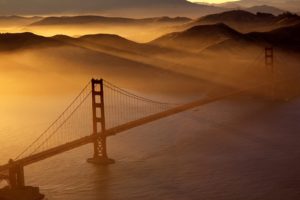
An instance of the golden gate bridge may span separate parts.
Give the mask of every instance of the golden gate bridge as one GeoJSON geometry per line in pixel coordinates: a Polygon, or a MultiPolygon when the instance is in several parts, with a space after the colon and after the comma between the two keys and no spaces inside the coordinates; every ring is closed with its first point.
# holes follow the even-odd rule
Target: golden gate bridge
{"type": "Polygon", "coordinates": [[[107,148],[107,138],[139,126],[197,107],[211,103],[261,87],[267,87],[273,98],[276,91],[276,85],[288,81],[282,80],[276,76],[276,70],[274,70],[274,63],[273,48],[265,48],[265,65],[271,74],[270,79],[259,84],[238,90],[231,91],[221,95],[204,98],[196,101],[184,104],[175,104],[156,101],[136,95],[121,88],[105,80],[92,79],[83,89],[80,93],[57,119],[35,140],[14,159],[10,159],[8,163],[0,166],[0,180],[7,180],[11,188],[21,188],[25,186],[24,167],[43,160],[87,144],[93,144],[94,154],[91,158],[86,160],[91,163],[108,165],[115,162],[108,157],[107,148]]]}

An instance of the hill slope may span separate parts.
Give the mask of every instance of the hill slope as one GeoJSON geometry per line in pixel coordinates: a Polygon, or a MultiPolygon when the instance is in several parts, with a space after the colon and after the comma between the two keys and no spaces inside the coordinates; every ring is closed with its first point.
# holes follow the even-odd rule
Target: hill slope
{"type": "Polygon", "coordinates": [[[283,13],[286,12],[285,10],[277,8],[272,6],[266,5],[260,5],[258,6],[253,6],[245,9],[246,11],[251,12],[255,14],[259,12],[262,13],[269,13],[274,15],[278,15],[283,13]]]}
{"type": "Polygon", "coordinates": [[[278,16],[275,16],[271,14],[261,13],[253,14],[253,13],[241,10],[232,10],[234,11],[229,11],[217,14],[208,15],[200,18],[191,23],[186,26],[191,28],[192,26],[208,24],[223,23],[233,28],[234,29],[244,33],[256,31],[263,31],[263,32],[278,28],[285,26],[289,26],[294,25],[300,22],[300,17],[296,15],[288,13],[285,13],[278,16]]]}
{"type": "Polygon", "coordinates": [[[41,17],[32,17],[14,16],[0,16],[0,26],[6,27],[21,26],[26,26],[37,21],[41,20],[43,18],[41,17]]]}
{"type": "Polygon", "coordinates": [[[54,39],[41,36],[33,34],[34,33],[25,32],[27,33],[18,33],[12,34],[8,33],[4,34],[0,34],[0,51],[9,51],[21,49],[25,49],[35,47],[49,47],[66,45],[54,39]]]}
{"type": "Polygon", "coordinates": [[[243,35],[224,24],[219,23],[219,24],[195,26],[185,31],[172,33],[165,35],[153,41],[152,44],[170,47],[178,49],[184,49],[188,50],[197,51],[204,49],[212,45],[223,41],[229,39],[240,39],[243,35]]]}
{"type": "Polygon", "coordinates": [[[110,25],[140,25],[166,23],[175,24],[186,23],[191,21],[191,19],[183,17],[174,17],[176,18],[164,17],[151,18],[139,19],[126,18],[116,17],[107,17],[101,16],[86,15],[82,16],[75,16],[69,17],[65,16],[59,17],[47,17],[30,25],[33,26],[37,26],[58,25],[75,25],[92,24],[96,24],[101,25],[99,24],[110,25]]]}
{"type": "Polygon", "coordinates": [[[231,51],[237,52],[241,50],[241,49],[245,49],[253,47],[258,47],[263,48],[266,46],[272,46],[279,50],[290,52],[299,53],[300,51],[300,41],[299,37],[300,31],[300,23],[293,26],[280,28],[269,32],[256,32],[245,34],[244,37],[248,39],[242,41],[231,39],[224,41],[218,44],[212,46],[207,49],[211,52],[233,52],[231,51]]]}

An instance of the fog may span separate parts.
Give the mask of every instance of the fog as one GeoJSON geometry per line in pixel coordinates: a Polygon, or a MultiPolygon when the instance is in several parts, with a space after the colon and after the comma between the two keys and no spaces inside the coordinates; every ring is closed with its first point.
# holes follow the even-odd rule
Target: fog
{"type": "MultiPolygon", "coordinates": [[[[177,23],[156,23],[144,25],[113,24],[109,25],[92,24],[56,26],[52,25],[42,26],[34,26],[30,25],[36,18],[18,19],[12,23],[5,22],[0,23],[0,30],[4,32],[17,33],[27,31],[38,35],[22,34],[0,35],[0,83],[1,102],[0,109],[1,123],[0,128],[5,131],[6,135],[19,135],[18,131],[11,129],[13,127],[32,138],[56,117],[92,78],[103,78],[125,89],[156,100],[187,103],[197,99],[213,96],[222,96],[236,91],[249,89],[243,94],[270,98],[270,84],[272,80],[272,73],[265,67],[264,52],[267,43],[244,40],[244,35],[235,32],[223,25],[217,25],[210,27],[200,27],[199,30],[181,32],[184,26],[177,23]],[[24,127],[36,127],[29,130],[24,127]],[[11,127],[9,131],[4,127],[11,127]],[[169,33],[173,34],[160,37],[169,33]]],[[[299,53],[275,47],[275,69],[281,96],[286,99],[296,96],[299,89],[299,81],[286,81],[294,78],[299,71],[299,53]],[[287,83],[281,84],[282,79],[287,83]]]]}
{"type": "Polygon", "coordinates": [[[176,29],[171,25],[138,25],[134,26],[130,25],[112,25],[114,26],[104,25],[91,24],[87,25],[82,25],[78,26],[74,25],[74,26],[70,25],[64,26],[52,26],[28,27],[17,30],[19,32],[31,32],[35,33],[39,35],[49,36],[53,36],[58,34],[69,35],[67,36],[77,37],[90,34],[96,34],[100,33],[107,34],[117,34],[130,40],[138,42],[148,42],[155,39],[160,36],[167,33],[174,31],[176,29]]]}
{"type": "MultiPolygon", "coordinates": [[[[108,168],[115,174],[112,178],[109,172],[84,163],[86,157],[91,154],[92,146],[87,146],[26,168],[26,184],[38,184],[48,198],[74,200],[83,198],[92,199],[110,192],[117,197],[121,194],[129,197],[136,192],[136,184],[145,183],[155,187],[151,190],[147,186],[141,189],[146,194],[153,193],[157,194],[157,186],[168,187],[164,190],[159,190],[161,195],[172,194],[171,200],[192,194],[198,197],[199,183],[208,191],[214,191],[215,183],[220,183],[220,193],[232,197],[229,191],[234,191],[241,186],[236,180],[247,180],[254,190],[266,184],[265,180],[256,180],[257,176],[249,176],[249,171],[262,173],[267,176],[273,164],[266,159],[274,154],[272,147],[279,142],[291,148],[282,148],[287,152],[280,157],[280,163],[286,163],[286,155],[294,155],[295,140],[278,139],[279,136],[286,139],[286,128],[282,124],[282,116],[294,116],[289,105],[281,106],[290,99],[299,95],[300,89],[297,77],[300,72],[299,63],[299,52],[275,47],[274,71],[265,65],[265,48],[268,44],[244,39],[242,34],[229,32],[223,25],[218,25],[210,31],[201,28],[202,34],[188,31],[173,33],[178,27],[174,25],[130,26],[119,25],[109,26],[100,26],[95,24],[70,26],[28,26],[20,24],[2,25],[0,29],[11,32],[21,32],[28,31],[37,34],[0,34],[0,134],[1,152],[0,163],[6,163],[9,158],[13,158],[24,149],[45,130],[69,104],[92,78],[102,78],[132,93],[158,101],[182,104],[213,97],[227,97],[234,92],[245,91],[233,99],[229,99],[205,106],[132,130],[124,136],[117,136],[109,143],[110,153],[118,162],[115,168],[108,168]],[[174,188],[173,174],[179,177],[185,187],[178,196],[178,185],[174,188]],[[255,163],[259,160],[264,160],[263,166],[267,166],[265,171],[260,172],[257,165],[249,166],[249,162],[255,163]],[[145,176],[145,179],[135,179],[142,173],[149,172],[149,166],[155,166],[155,173],[145,176]],[[276,86],[276,96],[281,104],[277,107],[274,101],[273,86],[276,86]],[[132,162],[131,171],[139,171],[133,176],[125,170],[132,162]],[[172,175],[170,180],[164,178],[166,169],[172,175]],[[232,179],[237,170],[245,173],[232,179]],[[225,172],[220,168],[231,166],[228,171],[235,173],[225,172]],[[108,187],[106,180],[116,181],[108,187]],[[205,181],[215,179],[209,186],[205,181]],[[273,131],[284,127],[284,131],[280,132],[273,131]],[[132,189],[128,190],[128,183],[133,185],[132,189]],[[62,171],[66,172],[59,176],[54,176],[62,171]],[[199,171],[199,166],[208,165],[199,171]],[[274,123],[282,125],[274,128],[274,123]],[[274,121],[273,113],[277,114],[274,121]],[[93,179],[99,176],[101,180],[93,179]],[[160,37],[168,33],[172,34],[160,37]]],[[[290,156],[288,166],[292,166],[298,156],[290,156]]],[[[280,184],[271,174],[270,179],[275,186],[280,184]]],[[[90,119],[78,111],[79,119],[90,119]]],[[[247,190],[241,193],[257,195],[247,190]]],[[[291,120],[285,119],[287,125],[291,124],[291,120]]],[[[289,173],[291,177],[296,169],[289,173]]],[[[115,111],[118,106],[111,106],[115,111]]]]}

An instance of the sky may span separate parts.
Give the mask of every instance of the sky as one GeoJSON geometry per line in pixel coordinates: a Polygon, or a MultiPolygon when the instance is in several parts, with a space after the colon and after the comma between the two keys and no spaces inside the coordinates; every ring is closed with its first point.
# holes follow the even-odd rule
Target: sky
{"type": "MultiPolygon", "coordinates": [[[[69,14],[95,14],[119,16],[127,16],[136,15],[137,17],[162,16],[168,15],[169,16],[184,16],[193,17],[213,13],[220,12],[222,8],[201,6],[199,5],[193,5],[185,0],[110,0],[0,0],[0,15],[56,15],[69,14]]],[[[238,0],[236,5],[240,7],[249,7],[257,5],[269,5],[288,10],[299,12],[300,10],[300,0],[238,0]]],[[[227,1],[235,1],[233,0],[188,0],[194,2],[219,3],[227,1]]]]}

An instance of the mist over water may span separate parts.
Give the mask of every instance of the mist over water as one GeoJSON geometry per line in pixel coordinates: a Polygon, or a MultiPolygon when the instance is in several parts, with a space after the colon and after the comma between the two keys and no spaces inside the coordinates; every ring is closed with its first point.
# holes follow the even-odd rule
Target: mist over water
{"type": "MultiPolygon", "coordinates": [[[[297,169],[293,166],[299,166],[299,152],[297,140],[299,114],[295,111],[299,106],[299,101],[295,100],[283,105],[269,105],[269,103],[246,98],[239,98],[216,103],[131,130],[109,139],[109,156],[117,160],[117,164],[106,167],[95,166],[87,163],[85,159],[93,155],[91,144],[41,162],[25,168],[26,172],[27,184],[40,186],[43,192],[47,194],[47,199],[66,199],[70,200],[89,199],[142,199],[164,198],[181,199],[185,198],[194,199],[201,197],[209,199],[232,199],[232,197],[240,199],[267,198],[278,199],[288,196],[292,198],[297,198],[297,179],[299,175],[297,169]]],[[[13,143],[22,145],[27,139],[19,141],[18,136],[13,143]]]]}
{"type": "MultiPolygon", "coordinates": [[[[118,162],[113,165],[105,167],[88,164],[85,159],[92,157],[94,152],[91,144],[29,166],[25,168],[26,184],[40,187],[49,200],[140,199],[206,199],[210,200],[255,199],[299,199],[299,164],[300,151],[298,143],[300,101],[291,90],[299,91],[299,81],[292,81],[277,87],[284,91],[285,98],[280,101],[270,101],[270,87],[256,87],[247,93],[210,104],[127,131],[108,139],[109,156],[118,162]]],[[[203,98],[221,96],[228,93],[270,82],[272,77],[264,62],[264,52],[265,42],[235,31],[223,24],[217,24],[189,29],[185,23],[180,26],[121,26],[101,27],[91,24],[85,28],[81,26],[50,26],[42,27],[26,26],[8,27],[3,25],[2,29],[12,32],[29,31],[45,36],[61,35],[54,37],[41,37],[30,34],[12,35],[20,40],[9,40],[7,35],[0,35],[0,97],[0,164],[5,163],[11,158],[15,157],[46,129],[69,104],[80,91],[92,78],[102,78],[134,94],[163,102],[186,103],[203,98]],[[126,38],[110,35],[106,33],[118,34],[126,38]],[[101,33],[93,36],[78,36],[101,33]],[[177,32],[165,35],[176,30],[177,32]]],[[[284,45],[275,49],[276,53],[276,70],[285,81],[299,73],[299,53],[296,48],[289,49],[284,45]]],[[[258,35],[260,40],[265,35],[258,35]]]]}

